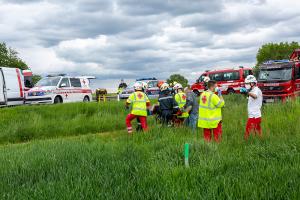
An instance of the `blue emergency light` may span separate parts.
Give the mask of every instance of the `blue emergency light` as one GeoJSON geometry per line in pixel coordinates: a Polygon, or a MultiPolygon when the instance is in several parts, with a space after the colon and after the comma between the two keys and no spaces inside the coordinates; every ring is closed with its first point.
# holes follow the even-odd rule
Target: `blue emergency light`
{"type": "Polygon", "coordinates": [[[264,64],[268,65],[272,64],[281,63],[288,63],[291,61],[287,59],[282,59],[284,60],[269,60],[263,63],[264,64]]]}

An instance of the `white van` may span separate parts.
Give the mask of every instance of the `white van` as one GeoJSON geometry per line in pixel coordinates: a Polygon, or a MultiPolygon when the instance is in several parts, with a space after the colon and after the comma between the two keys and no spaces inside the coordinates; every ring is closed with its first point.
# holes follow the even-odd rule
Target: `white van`
{"type": "Polygon", "coordinates": [[[61,76],[50,76],[40,80],[33,88],[26,92],[26,101],[25,99],[26,104],[52,104],[72,102],[87,102],[92,100],[92,91],[89,86],[89,80],[84,78],[75,77],[61,76]]]}
{"type": "Polygon", "coordinates": [[[23,76],[21,70],[16,68],[12,68],[0,67],[0,106],[5,106],[20,105],[24,104],[24,81],[23,76]]]}

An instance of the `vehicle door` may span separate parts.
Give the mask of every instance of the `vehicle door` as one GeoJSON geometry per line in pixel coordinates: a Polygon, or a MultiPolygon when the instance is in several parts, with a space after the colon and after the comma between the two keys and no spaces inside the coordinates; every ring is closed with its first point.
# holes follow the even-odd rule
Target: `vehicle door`
{"type": "Polygon", "coordinates": [[[4,80],[6,88],[6,96],[8,104],[12,105],[23,104],[24,99],[23,80],[21,73],[19,69],[11,68],[2,68],[2,71],[4,75],[4,80]]]}
{"type": "Polygon", "coordinates": [[[69,78],[68,78],[64,77],[66,78],[62,78],[59,84],[59,90],[61,95],[63,99],[63,102],[72,102],[73,97],[74,99],[71,89],[70,82],[69,78]]]}
{"type": "Polygon", "coordinates": [[[294,76],[295,82],[295,92],[296,96],[300,96],[300,66],[295,66],[295,72],[294,76]]]}
{"type": "Polygon", "coordinates": [[[79,101],[83,101],[84,97],[85,94],[81,91],[83,90],[82,87],[81,82],[79,78],[70,78],[71,86],[73,93],[74,97],[74,101],[81,102],[79,101]]]}
{"type": "Polygon", "coordinates": [[[224,91],[226,87],[227,87],[226,91],[230,89],[230,90],[234,89],[232,90],[239,90],[240,84],[240,77],[244,75],[240,74],[240,71],[231,71],[229,72],[225,72],[223,75],[224,82],[223,85],[224,91]]]}
{"type": "Polygon", "coordinates": [[[6,100],[5,95],[6,97],[5,90],[5,85],[3,73],[1,67],[0,70],[0,105],[4,105],[6,104],[6,100]]]}

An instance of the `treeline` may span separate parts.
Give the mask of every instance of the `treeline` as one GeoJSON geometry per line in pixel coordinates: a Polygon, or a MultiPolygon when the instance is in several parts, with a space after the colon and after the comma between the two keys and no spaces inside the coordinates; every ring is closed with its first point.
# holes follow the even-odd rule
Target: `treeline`
{"type": "Polygon", "coordinates": [[[289,57],[294,50],[300,48],[300,46],[298,42],[292,42],[290,43],[286,42],[283,42],[279,43],[268,43],[261,46],[263,47],[259,48],[256,58],[257,62],[256,66],[258,66],[265,61],[270,60],[274,60],[289,59],[289,57]]]}

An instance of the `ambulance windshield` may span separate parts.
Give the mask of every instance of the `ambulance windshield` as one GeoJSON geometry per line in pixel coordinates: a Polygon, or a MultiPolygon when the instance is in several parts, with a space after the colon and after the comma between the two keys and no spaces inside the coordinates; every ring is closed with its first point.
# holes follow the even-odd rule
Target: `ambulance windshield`
{"type": "Polygon", "coordinates": [[[46,77],[48,78],[44,78],[39,81],[36,85],[37,87],[50,86],[57,86],[61,78],[59,77],[46,77]]]}

